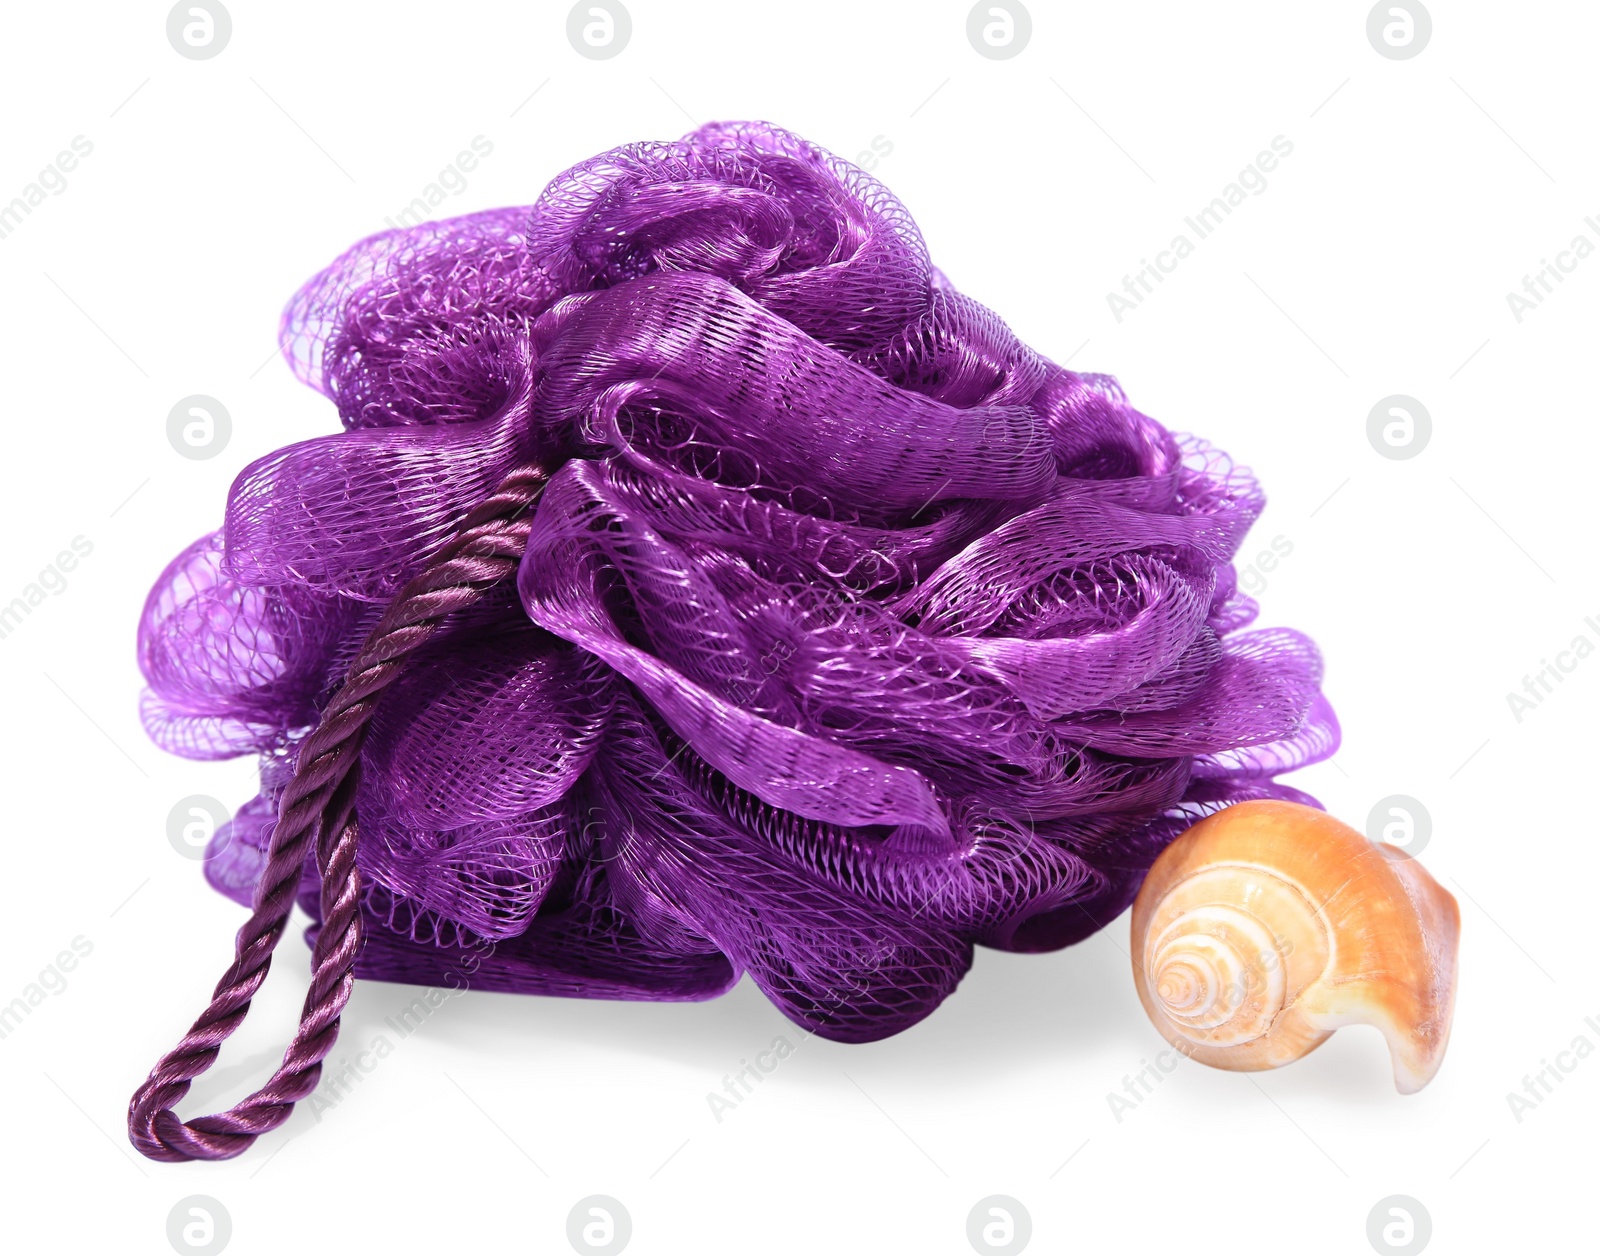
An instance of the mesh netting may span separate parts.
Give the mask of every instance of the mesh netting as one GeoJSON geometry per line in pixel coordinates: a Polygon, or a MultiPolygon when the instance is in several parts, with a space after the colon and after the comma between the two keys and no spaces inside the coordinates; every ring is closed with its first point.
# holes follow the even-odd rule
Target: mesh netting
{"type": "Polygon", "coordinates": [[[1307,798],[1272,778],[1333,752],[1338,735],[1312,644],[1288,630],[1245,631],[1256,615],[1229,562],[1264,501],[1251,476],[1205,443],[1176,436],[1130,406],[1114,381],[1051,364],[936,271],[906,210],[866,173],[777,128],[727,124],[598,156],[557,178],[533,205],[382,233],[356,246],[302,289],[285,313],[282,347],[297,374],[337,404],[344,431],[278,451],[245,469],[231,489],[223,528],[182,552],[152,591],[139,632],[147,728],[164,748],[200,759],[259,753],[263,789],[215,837],[205,869],[216,888],[248,904],[298,746],[388,599],[446,542],[459,520],[516,466],[549,469],[517,583],[450,621],[382,700],[362,753],[358,860],[366,890],[360,975],[513,991],[651,999],[707,998],[747,972],[789,1017],[829,1037],[866,1041],[906,1027],[936,1007],[969,966],[973,945],[1042,951],[1082,939],[1121,912],[1163,845],[1198,816],[1249,797],[1307,798]]]}

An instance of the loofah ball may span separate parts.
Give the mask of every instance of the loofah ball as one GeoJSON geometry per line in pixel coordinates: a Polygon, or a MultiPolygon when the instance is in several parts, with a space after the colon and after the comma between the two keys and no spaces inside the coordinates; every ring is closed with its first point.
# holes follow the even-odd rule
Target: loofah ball
{"type": "MultiPolygon", "coordinates": [[[[966,971],[975,945],[1043,951],[1081,940],[1127,908],[1157,853],[1196,817],[1245,798],[1309,799],[1272,778],[1333,752],[1338,735],[1313,645],[1289,630],[1248,631],[1257,607],[1238,590],[1232,558],[1264,501],[1248,472],[1132,408],[1113,380],[1055,366],[936,270],[906,209],[871,176],[794,135],[766,124],[711,124],[676,142],[629,145],[585,162],[554,180],[535,204],[381,233],[358,244],[304,287],[285,312],[281,346],[297,374],[335,404],[344,430],[269,454],[234,482],[222,526],[177,556],[150,595],[138,633],[148,731],[166,749],[197,758],[260,755],[262,792],[216,834],[205,870],[217,889],[249,904],[296,751],[386,605],[509,471],[536,466],[546,476],[517,578],[445,624],[382,697],[361,753],[357,805],[364,940],[357,975],[521,992],[648,999],[707,998],[748,973],[791,1019],[831,1039],[871,1040],[905,1028],[933,1010],[966,971]]],[[[301,904],[317,916],[313,868],[301,904]]]]}

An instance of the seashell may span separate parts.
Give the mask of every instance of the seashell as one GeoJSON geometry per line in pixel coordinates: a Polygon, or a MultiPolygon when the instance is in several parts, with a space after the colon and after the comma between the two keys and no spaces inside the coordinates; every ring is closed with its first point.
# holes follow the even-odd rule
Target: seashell
{"type": "Polygon", "coordinates": [[[1447,1044],[1454,1003],[1460,918],[1455,898],[1400,849],[1376,843],[1320,810],[1284,801],[1256,800],[1230,806],[1187,829],[1155,861],[1137,897],[1132,914],[1133,968],[1139,996],[1156,1028],[1183,1054],[1215,1067],[1246,1072],[1274,1068],[1302,1057],[1344,1024],[1369,1024],[1381,1030],[1390,1048],[1397,1087],[1403,1094],[1418,1091],[1438,1070],[1447,1044]]]}

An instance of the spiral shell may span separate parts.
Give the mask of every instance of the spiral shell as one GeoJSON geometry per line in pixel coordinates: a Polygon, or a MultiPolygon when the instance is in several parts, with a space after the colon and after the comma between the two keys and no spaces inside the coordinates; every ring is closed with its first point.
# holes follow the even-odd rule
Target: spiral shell
{"type": "Polygon", "coordinates": [[[1307,1054],[1343,1024],[1375,1025],[1389,1043],[1398,1090],[1412,1094],[1438,1070],[1447,1043],[1454,1001],[1459,914],[1455,900],[1413,858],[1369,839],[1321,811],[1286,801],[1243,802],[1202,820],[1177,838],[1155,862],[1134,904],[1132,957],[1136,984],[1146,1011],[1162,1034],[1184,1054],[1218,1068],[1247,1071],[1277,1067],[1307,1054]]]}

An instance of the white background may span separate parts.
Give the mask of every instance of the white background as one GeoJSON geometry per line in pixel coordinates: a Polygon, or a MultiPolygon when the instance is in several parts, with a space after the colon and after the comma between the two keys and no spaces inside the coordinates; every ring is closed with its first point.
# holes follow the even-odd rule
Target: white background
{"type": "MultiPolygon", "coordinates": [[[[1386,60],[1366,40],[1367,3],[1033,4],[1032,42],[1013,61],[984,60],[966,41],[966,3],[678,3],[632,0],[633,40],[613,61],[581,59],[565,39],[566,3],[330,4],[231,0],[233,39],[215,60],[186,61],[166,41],[164,4],[12,5],[0,58],[0,201],[17,194],[78,134],[94,151],[0,246],[5,457],[0,603],[20,594],[76,535],[94,550],[0,647],[6,810],[0,1003],[20,994],[80,934],[94,950],[0,1047],[5,1090],[3,1247],[12,1251],[167,1252],[166,1216],[181,1196],[214,1196],[233,1218],[230,1250],[564,1252],[567,1211],[586,1194],[614,1195],[633,1216],[632,1253],[967,1252],[966,1214],[983,1195],[1015,1196],[1033,1216],[1032,1251],[1368,1252],[1367,1213],[1385,1195],[1412,1195],[1432,1216],[1434,1252],[1577,1250],[1590,1245],[1599,1053],[1517,1122],[1506,1095],[1581,1035],[1600,1047],[1594,961],[1596,656],[1518,723],[1505,697],[1600,615],[1594,566],[1595,336],[1600,259],[1587,260],[1519,324],[1505,297],[1599,215],[1594,6],[1432,1],[1432,42],[1414,60],[1386,60]],[[139,729],[133,634],[145,591],[171,555],[220,520],[227,483],[252,458],[336,427],[335,412],[273,357],[278,311],[301,281],[407,204],[478,134],[495,147],[441,214],[529,201],[567,165],[627,140],[672,137],[707,119],[774,120],[847,157],[887,140],[877,172],[917,216],[938,265],[1051,358],[1119,375],[1136,404],[1171,427],[1203,434],[1257,470],[1272,500],[1242,560],[1281,534],[1294,550],[1268,578],[1262,623],[1302,626],[1324,646],[1345,748],[1295,781],[1357,827],[1384,794],[1414,795],[1433,816],[1425,863],[1462,902],[1462,978],[1454,1037],[1442,1072],[1419,1096],[1397,1096],[1377,1032],[1352,1028],[1284,1071],[1245,1077],[1185,1063],[1119,1123],[1106,1098],[1163,1045],[1134,996],[1125,918],[1081,946],[1045,957],[987,953],[936,1015],[893,1040],[861,1047],[806,1040],[747,983],[711,1004],[654,1006],[475,994],[453,1000],[318,1121],[305,1109],[235,1162],[173,1166],[145,1163],[124,1140],[126,1097],[204,1003],[241,917],[166,840],[167,812],[189,793],[241,803],[254,792],[253,763],[195,764],[161,755],[139,729]],[[1105,297],[1279,134],[1294,146],[1269,181],[1120,325],[1105,297]],[[208,462],[180,459],[165,438],[168,408],[193,392],[217,396],[233,416],[232,441],[208,462]],[[1419,398],[1434,419],[1431,444],[1410,461],[1381,459],[1365,438],[1367,411],[1397,392],[1419,398]],[[798,1047],[739,1109],[715,1122],[705,1095],[780,1034],[798,1047]]],[[[296,926],[249,1023],[181,1110],[222,1108],[267,1075],[299,1009],[308,958],[296,926]]],[[[351,999],[335,1060],[370,1044],[416,990],[366,981],[351,999]]]]}

